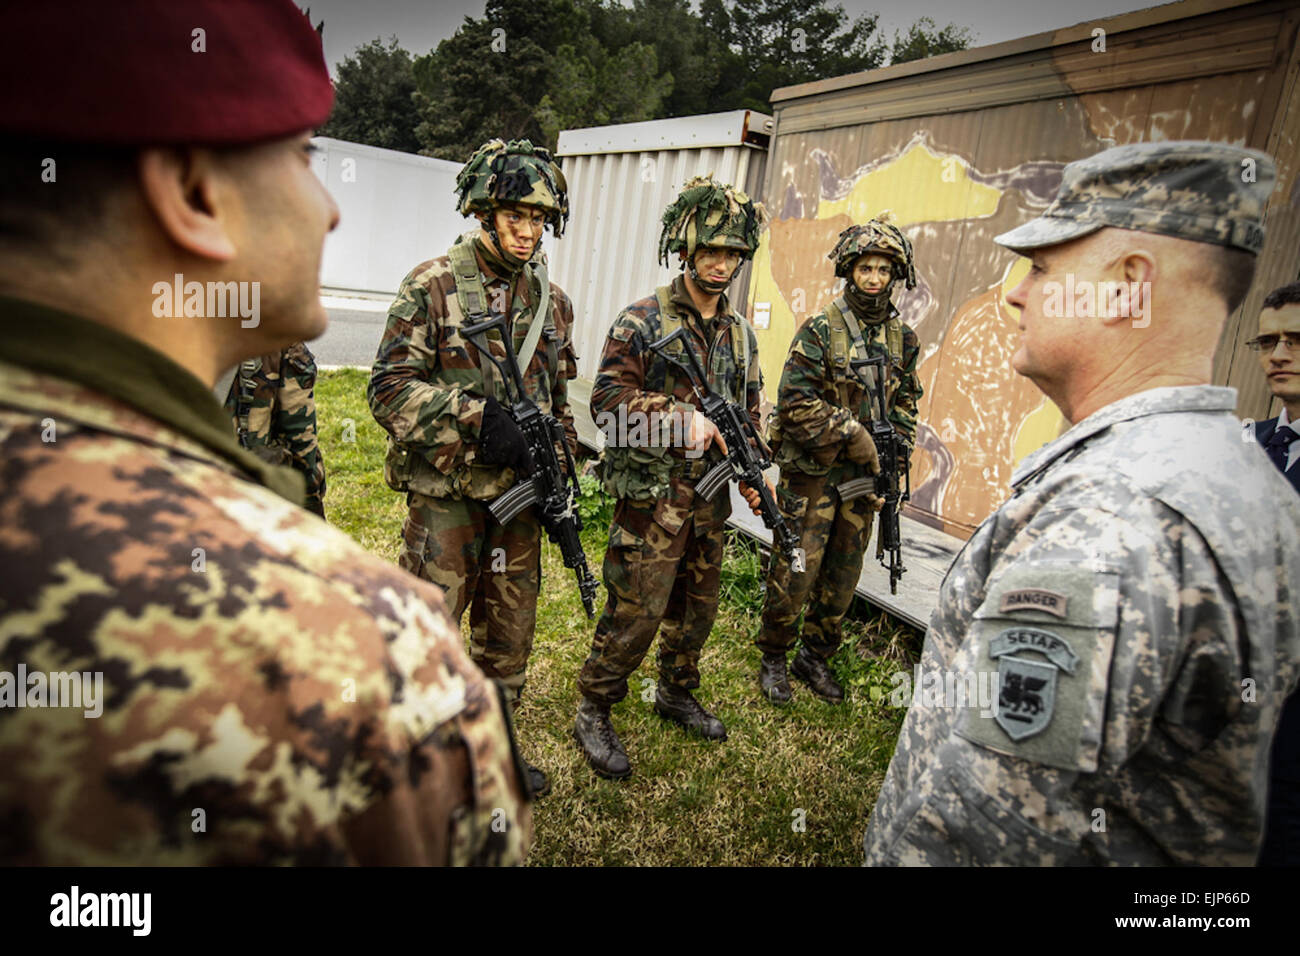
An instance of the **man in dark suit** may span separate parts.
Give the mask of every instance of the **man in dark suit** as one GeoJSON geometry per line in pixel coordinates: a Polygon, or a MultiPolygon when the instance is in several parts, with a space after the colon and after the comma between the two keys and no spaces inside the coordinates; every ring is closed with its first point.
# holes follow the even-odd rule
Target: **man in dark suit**
{"type": "MultiPolygon", "coordinates": [[[[1259,353],[1262,369],[1273,393],[1284,405],[1278,417],[1255,423],[1255,438],[1296,490],[1300,491],[1300,369],[1300,281],[1274,290],[1265,298],[1259,321],[1259,334],[1247,344],[1259,353]]],[[[1269,799],[1264,840],[1259,861],[1260,865],[1300,866],[1300,694],[1293,694],[1284,706],[1273,744],[1269,799]]]]}
{"type": "Polygon", "coordinates": [[[1277,417],[1255,423],[1255,437],[1296,490],[1300,491],[1300,423],[1300,281],[1274,290],[1265,298],[1259,320],[1259,335],[1246,344],[1260,354],[1261,367],[1268,380],[1273,395],[1282,400],[1283,408],[1277,417]]]}

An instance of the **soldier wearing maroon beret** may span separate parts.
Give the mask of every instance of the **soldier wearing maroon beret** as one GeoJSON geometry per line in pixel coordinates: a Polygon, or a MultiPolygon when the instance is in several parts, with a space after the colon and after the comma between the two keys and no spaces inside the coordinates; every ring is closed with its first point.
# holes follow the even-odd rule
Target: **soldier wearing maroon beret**
{"type": "Polygon", "coordinates": [[[436,588],[370,554],[302,508],[303,479],[240,448],[211,389],[239,361],[319,336],[327,323],[317,289],[323,237],[338,223],[338,209],[310,168],[311,130],[327,118],[333,98],[318,35],[290,0],[77,3],[25,4],[0,14],[4,35],[14,40],[0,64],[0,766],[0,864],[395,864],[520,862],[533,834],[523,775],[497,691],[467,658],[436,588]]]}

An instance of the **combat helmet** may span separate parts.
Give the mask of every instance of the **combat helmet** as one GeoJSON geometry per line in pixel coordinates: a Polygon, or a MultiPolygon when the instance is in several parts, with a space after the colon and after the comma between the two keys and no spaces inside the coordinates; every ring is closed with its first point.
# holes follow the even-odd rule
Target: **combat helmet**
{"type": "Polygon", "coordinates": [[[697,176],[686,183],[678,197],[665,211],[659,245],[659,261],[671,268],[671,255],[684,251],[686,255],[686,266],[695,281],[708,291],[722,291],[708,288],[695,273],[694,256],[697,249],[703,246],[721,246],[736,249],[746,261],[752,257],[758,246],[760,231],[767,217],[762,204],[756,204],[742,191],[730,185],[716,182],[711,175],[697,176]]]}
{"type": "Polygon", "coordinates": [[[875,253],[889,258],[897,267],[893,270],[890,284],[885,291],[889,293],[894,282],[902,278],[908,289],[914,288],[917,282],[911,242],[901,230],[887,221],[888,212],[863,224],[851,226],[840,233],[837,244],[827,258],[835,262],[835,276],[851,279],[852,264],[863,255],[875,253]]]}
{"type": "Polygon", "coordinates": [[[458,209],[462,215],[488,214],[486,227],[497,247],[501,246],[491,214],[498,206],[507,203],[531,204],[545,211],[547,222],[557,238],[561,236],[569,215],[567,181],[547,149],[535,146],[528,140],[516,140],[508,143],[494,138],[478,148],[457,176],[458,209]]]}

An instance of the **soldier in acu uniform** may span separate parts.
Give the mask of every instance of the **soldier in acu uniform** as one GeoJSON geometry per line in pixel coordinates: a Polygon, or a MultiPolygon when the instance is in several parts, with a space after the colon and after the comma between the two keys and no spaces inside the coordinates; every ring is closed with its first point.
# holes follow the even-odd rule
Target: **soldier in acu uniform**
{"type": "MultiPolygon", "coordinates": [[[[756,251],[762,212],[743,192],[704,177],[692,179],[664,215],[659,255],[666,266],[672,253],[681,255],[684,273],[669,285],[623,309],[611,327],[592,394],[592,413],[608,437],[603,462],[605,489],[618,498],[604,563],[607,603],[578,682],[582,698],[573,733],[597,774],[615,779],[629,775],[631,766],[610,721],[610,707],[627,696],[628,681],[660,631],[656,712],[712,740],[727,737],[723,722],[703,708],[690,692],[699,686],[698,660],[716,615],[726,518],[730,515],[730,497],[725,489],[709,502],[696,495],[694,485],[719,459],[721,438],[715,426],[696,409],[688,378],[647,346],[679,330],[708,377],[708,387],[747,409],[757,428],[762,384],[754,333],[742,316],[733,311],[724,293],[740,264],[756,251]]],[[[758,491],[741,487],[751,507],[757,509],[758,491]]]]}
{"type": "Polygon", "coordinates": [[[995,688],[995,693],[916,694],[865,836],[869,864],[1253,864],[1261,843],[1271,737],[1300,665],[1300,499],[1262,453],[1243,455],[1234,389],[1211,386],[1214,353],[1224,322],[1245,296],[1263,240],[1262,217],[1274,177],[1273,162],[1263,153],[1213,143],[1159,142],[1117,147],[1066,166],[1058,195],[1041,217],[997,238],[1030,260],[1028,274],[1006,299],[1020,311],[1021,340],[1011,363],[1056,403],[1073,428],[1023,460],[1012,477],[1013,496],[978,528],[948,572],[924,645],[920,672],[926,687],[995,688]]]}
{"type": "Polygon", "coordinates": [[[306,508],[324,518],[323,499],[326,487],[324,462],[318,443],[314,392],[317,370],[313,355],[302,341],[281,350],[241,362],[224,404],[226,412],[231,416],[240,445],[272,464],[287,465],[302,473],[306,482],[306,508]]]}
{"type": "Polygon", "coordinates": [[[318,35],[290,0],[233,5],[211,0],[177,5],[127,1],[14,5],[0,15],[4,35],[23,38],[0,62],[0,767],[0,865],[517,863],[532,839],[527,787],[498,692],[466,656],[437,589],[377,558],[302,508],[303,478],[239,448],[213,388],[236,363],[321,334],[327,321],[317,293],[322,239],[338,220],[337,208],[311,169],[309,132],[329,115],[332,91],[318,35]],[[251,329],[224,315],[161,307],[156,291],[179,275],[200,288],[259,282],[261,313],[251,329]],[[192,50],[194,24],[202,24],[206,52],[192,50]]]}
{"type": "Polygon", "coordinates": [[[849,366],[852,358],[887,358],[886,413],[909,453],[915,442],[917,402],[923,392],[916,374],[919,346],[915,332],[903,322],[891,302],[891,292],[900,279],[911,289],[916,283],[911,243],[899,229],[878,219],[846,229],[828,257],[835,263],[835,274],[847,280],[844,294],[802,325],[794,337],[782,377],[776,412],[770,422],[771,442],[782,473],[777,500],[805,555],[805,570],[796,573],[780,550],[774,548],[758,644],[761,651],[760,684],[767,698],[780,704],[791,699],[786,654],[799,636],[795,624],[806,600],[801,646],[790,669],[821,698],[838,703],[845,694],[826,663],[841,643],[841,622],[853,597],[876,511],[884,500],[868,494],[844,500],[839,490],[844,483],[879,473],[876,450],[867,426],[882,415],[861,376],[878,374],[875,366],[857,372],[849,366]]]}
{"type": "MultiPolygon", "coordinates": [[[[559,237],[568,216],[567,184],[548,152],[525,141],[492,140],[478,149],[457,177],[460,213],[477,215],[482,227],[461,237],[445,256],[418,264],[403,281],[390,311],[367,391],[372,414],[391,436],[385,471],[390,488],[407,493],[409,512],[403,528],[402,567],[440,586],[457,621],[470,608],[471,656],[484,672],[502,684],[513,707],[518,705],[534,634],[540,580],[541,528],[535,507],[528,507],[503,527],[488,510],[488,504],[533,467],[524,436],[507,411],[505,384],[497,370],[462,334],[463,327],[503,315],[529,397],[562,423],[571,452],[576,452],[577,437],[567,395],[568,381],[577,375],[571,340],[573,306],[563,291],[548,280],[540,239],[545,224],[559,237]]],[[[543,771],[529,765],[533,792],[543,796],[551,788],[543,771]]],[[[489,344],[502,360],[507,345],[495,332],[489,344]]]]}

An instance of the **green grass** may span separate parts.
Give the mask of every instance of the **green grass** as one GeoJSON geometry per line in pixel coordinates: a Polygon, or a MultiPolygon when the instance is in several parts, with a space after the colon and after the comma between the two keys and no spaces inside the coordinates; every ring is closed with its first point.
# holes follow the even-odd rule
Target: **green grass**
{"type": "MultiPolygon", "coordinates": [[[[553,792],[535,804],[536,840],[528,862],[537,865],[859,865],[861,837],[892,754],[904,711],[889,706],[890,674],[907,667],[919,647],[919,632],[857,601],[858,613],[846,622],[844,642],[832,665],[848,694],[847,702],[834,707],[819,700],[802,684],[794,681],[795,700],[780,709],[765,701],[757,685],[758,652],[751,642],[759,627],[765,562],[749,541],[729,531],[719,615],[701,661],[700,701],[726,722],[730,739],[722,743],[696,739],[653,713],[654,647],[631,680],[631,692],[612,714],[634,768],[625,781],[604,781],[591,771],[569,734],[578,701],[575,678],[589,650],[594,626],[581,607],[572,573],[564,568],[555,545],[545,543],[537,633],[517,725],[523,753],[552,777],[553,792]]],[[[395,562],[405,506],[402,496],[388,489],[381,474],[386,438],[365,407],[365,370],[322,372],[317,387],[318,426],[328,474],[327,518],[373,552],[395,562]],[[353,420],[355,441],[344,442],[346,419],[353,420]]],[[[590,521],[582,534],[589,562],[598,578],[607,534],[605,523],[590,521]]],[[[584,507],[608,515],[608,504],[591,495],[584,507]]]]}

